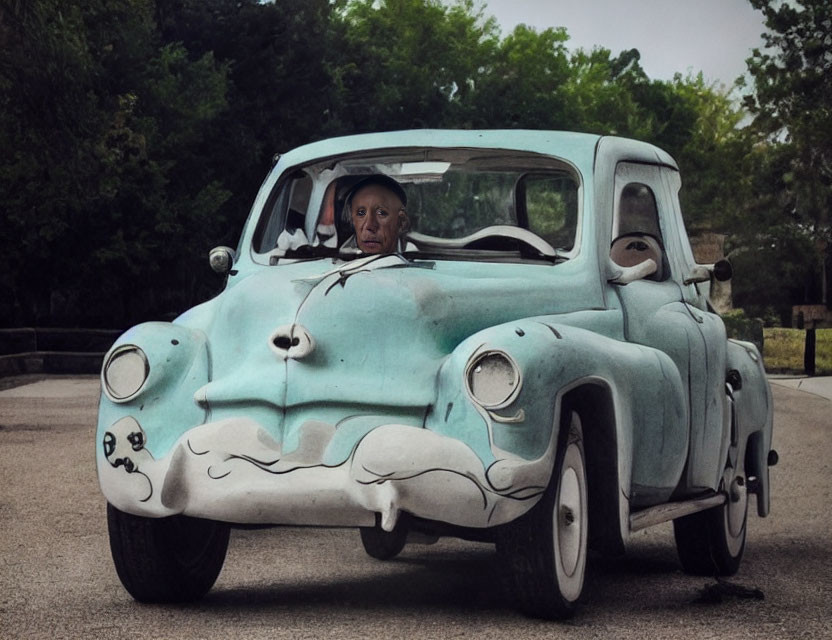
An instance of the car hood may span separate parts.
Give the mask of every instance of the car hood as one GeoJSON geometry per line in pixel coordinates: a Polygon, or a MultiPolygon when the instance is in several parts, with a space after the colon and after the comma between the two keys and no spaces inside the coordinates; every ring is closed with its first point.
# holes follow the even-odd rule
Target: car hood
{"type": "Polygon", "coordinates": [[[211,301],[182,316],[176,322],[204,330],[208,338],[211,367],[209,384],[196,397],[213,409],[246,403],[253,407],[267,405],[281,412],[284,421],[288,412],[314,406],[317,418],[331,422],[371,411],[421,419],[435,398],[437,373],[443,361],[460,342],[481,329],[515,319],[563,311],[587,300],[587,284],[578,277],[555,278],[555,268],[570,276],[568,266],[447,262],[409,262],[398,256],[384,256],[343,263],[321,260],[272,267],[246,277],[211,301]]]}

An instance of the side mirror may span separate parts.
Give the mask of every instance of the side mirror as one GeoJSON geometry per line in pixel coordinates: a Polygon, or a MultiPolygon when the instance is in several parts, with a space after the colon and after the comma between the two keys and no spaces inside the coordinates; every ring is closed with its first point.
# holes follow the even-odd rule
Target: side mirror
{"type": "Polygon", "coordinates": [[[231,269],[233,262],[234,251],[230,248],[225,246],[220,246],[212,249],[209,253],[209,263],[213,271],[221,275],[227,274],[231,269]]]}
{"type": "Polygon", "coordinates": [[[722,282],[732,279],[733,269],[731,264],[726,258],[714,263],[712,272],[715,279],[722,282]]]}
{"type": "Polygon", "coordinates": [[[683,281],[685,285],[710,281],[712,278],[718,281],[727,281],[732,277],[733,273],[732,266],[728,260],[722,259],[711,265],[699,265],[695,266],[690,274],[683,281]]]}

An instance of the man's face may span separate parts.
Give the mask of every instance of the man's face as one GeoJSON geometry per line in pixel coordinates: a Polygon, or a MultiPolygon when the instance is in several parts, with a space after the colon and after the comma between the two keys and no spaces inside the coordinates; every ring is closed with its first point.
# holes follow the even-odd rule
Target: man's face
{"type": "Polygon", "coordinates": [[[382,254],[395,252],[399,235],[404,226],[406,218],[402,203],[396,194],[385,187],[377,184],[370,184],[358,190],[352,197],[350,211],[358,246],[361,251],[368,254],[382,254]]]}

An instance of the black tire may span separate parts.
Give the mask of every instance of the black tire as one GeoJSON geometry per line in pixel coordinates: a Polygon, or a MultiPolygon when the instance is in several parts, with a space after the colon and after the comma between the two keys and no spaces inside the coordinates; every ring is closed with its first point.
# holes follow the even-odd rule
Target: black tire
{"type": "Polygon", "coordinates": [[[704,576],[732,576],[738,571],[744,551],[746,541],[748,500],[746,487],[741,478],[737,478],[733,483],[727,502],[721,506],[674,520],[674,534],[679,558],[685,572],[693,575],[704,576]]]}
{"type": "Polygon", "coordinates": [[[513,599],[518,609],[529,616],[546,619],[563,619],[573,616],[582,595],[587,554],[588,534],[588,494],[581,423],[578,414],[569,412],[561,427],[562,437],[557,453],[551,480],[539,503],[523,516],[502,528],[498,535],[497,546],[507,596],[513,599]]]}
{"type": "Polygon", "coordinates": [[[141,602],[184,602],[197,600],[206,594],[214,584],[222,568],[229,541],[230,528],[228,524],[183,516],[155,519],[127,514],[108,504],[107,509],[110,548],[117,573],[123,585],[133,598],[141,602]]]}
{"type": "Polygon", "coordinates": [[[401,513],[392,532],[383,531],[378,521],[374,527],[360,527],[360,533],[361,541],[366,553],[373,558],[380,560],[389,560],[398,555],[403,549],[407,540],[409,526],[407,514],[401,513]]]}

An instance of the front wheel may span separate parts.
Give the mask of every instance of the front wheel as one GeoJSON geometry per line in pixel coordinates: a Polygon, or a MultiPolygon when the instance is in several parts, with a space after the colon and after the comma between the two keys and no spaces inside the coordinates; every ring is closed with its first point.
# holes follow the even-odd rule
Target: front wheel
{"type": "Polygon", "coordinates": [[[159,519],[137,516],[123,512],[108,503],[107,510],[110,547],[117,573],[126,590],[137,600],[143,602],[183,602],[197,600],[210,590],[220,573],[228,547],[230,528],[228,524],[179,515],[159,519]]]}
{"type": "Polygon", "coordinates": [[[562,619],[572,616],[582,595],[587,554],[588,528],[588,506],[586,473],[581,421],[577,413],[570,413],[561,428],[563,435],[549,484],[540,502],[522,517],[506,526],[498,536],[497,551],[501,561],[508,596],[514,599],[519,609],[528,615],[546,619],[562,619]]]}

